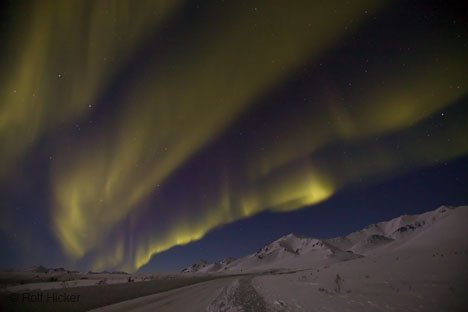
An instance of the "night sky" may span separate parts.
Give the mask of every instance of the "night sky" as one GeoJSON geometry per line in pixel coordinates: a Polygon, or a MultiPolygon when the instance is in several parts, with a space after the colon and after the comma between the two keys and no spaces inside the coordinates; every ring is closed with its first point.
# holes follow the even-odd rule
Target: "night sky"
{"type": "Polygon", "coordinates": [[[243,256],[290,232],[316,237],[344,235],[372,223],[405,214],[420,213],[444,205],[468,204],[468,37],[466,19],[468,12],[461,1],[380,1],[373,0],[281,1],[185,1],[181,0],[127,1],[38,0],[4,2],[1,9],[0,89],[0,267],[25,267],[39,264],[88,270],[177,270],[200,259],[214,261],[229,256],[243,256]]]}

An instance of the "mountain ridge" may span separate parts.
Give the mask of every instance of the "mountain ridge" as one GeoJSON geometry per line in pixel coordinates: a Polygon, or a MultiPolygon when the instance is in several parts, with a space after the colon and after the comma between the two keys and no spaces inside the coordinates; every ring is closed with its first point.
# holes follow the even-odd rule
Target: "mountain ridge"
{"type": "Polygon", "coordinates": [[[402,215],[392,219],[371,224],[361,229],[344,236],[335,237],[326,239],[309,237],[293,233],[284,235],[259,249],[253,253],[221,265],[219,261],[212,264],[196,265],[195,264],[183,269],[182,272],[190,273],[201,272],[207,273],[264,271],[274,269],[298,269],[328,263],[346,261],[367,256],[387,249],[397,248],[401,245],[405,245],[408,241],[429,229],[435,224],[453,214],[454,211],[468,211],[468,206],[461,206],[457,207],[443,205],[436,209],[419,214],[409,215],[402,215]]]}

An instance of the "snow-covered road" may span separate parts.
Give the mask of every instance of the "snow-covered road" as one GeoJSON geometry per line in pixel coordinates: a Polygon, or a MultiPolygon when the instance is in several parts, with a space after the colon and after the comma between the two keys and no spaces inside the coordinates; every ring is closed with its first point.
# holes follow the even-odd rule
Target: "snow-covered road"
{"type": "Polygon", "coordinates": [[[129,311],[137,312],[150,311],[172,312],[173,311],[206,311],[207,306],[217,297],[224,288],[229,286],[236,279],[231,277],[229,278],[222,278],[196,284],[164,292],[133,299],[103,307],[92,311],[106,312],[129,311]]]}
{"type": "Polygon", "coordinates": [[[208,312],[267,312],[267,305],[263,298],[259,295],[252,285],[253,275],[240,277],[236,279],[229,285],[223,288],[219,295],[210,303],[206,310],[208,312]]]}
{"type": "Polygon", "coordinates": [[[253,276],[239,276],[235,277],[229,277],[212,280],[164,292],[146,296],[106,306],[92,311],[106,312],[129,311],[137,312],[150,311],[166,312],[179,311],[188,311],[227,312],[260,312],[267,311],[266,303],[260,295],[256,292],[251,283],[253,276]]]}

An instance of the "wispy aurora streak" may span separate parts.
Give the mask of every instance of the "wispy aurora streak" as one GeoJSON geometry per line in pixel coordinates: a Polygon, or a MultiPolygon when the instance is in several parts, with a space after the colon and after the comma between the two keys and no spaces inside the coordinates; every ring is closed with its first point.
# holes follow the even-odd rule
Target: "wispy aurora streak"
{"type": "Polygon", "coordinates": [[[145,39],[149,29],[157,29],[177,7],[179,1],[142,1],[137,4],[127,1],[82,1],[78,0],[62,1],[48,0],[44,1],[33,1],[27,5],[20,6],[14,16],[17,20],[18,27],[8,38],[7,50],[1,62],[2,68],[0,75],[1,88],[0,93],[0,143],[8,148],[3,149],[0,158],[0,175],[3,173],[45,133],[64,123],[72,123],[81,116],[88,113],[89,105],[92,105],[121,65],[140,42],[145,39]]]}

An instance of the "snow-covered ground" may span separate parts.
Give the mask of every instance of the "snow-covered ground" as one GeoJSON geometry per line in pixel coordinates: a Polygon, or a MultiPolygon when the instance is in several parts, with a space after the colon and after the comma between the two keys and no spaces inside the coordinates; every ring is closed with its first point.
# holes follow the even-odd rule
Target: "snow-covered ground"
{"type": "Polygon", "coordinates": [[[368,256],[353,260],[333,263],[326,265],[311,263],[308,269],[289,274],[273,274],[256,277],[253,281],[254,287],[266,301],[271,311],[468,311],[468,301],[465,297],[468,284],[468,207],[453,209],[443,208],[418,216],[405,216],[386,222],[370,226],[343,239],[334,239],[341,244],[335,245],[358,251],[368,256]],[[393,236],[395,240],[375,239],[370,235],[379,235],[389,238],[393,236]],[[408,230],[401,231],[404,226],[408,230]]]}
{"type": "Polygon", "coordinates": [[[231,310],[224,310],[220,308],[231,306],[230,297],[223,301],[221,293],[226,289],[235,289],[230,285],[237,281],[230,278],[213,280],[155,294],[141,297],[106,306],[92,311],[99,312],[121,312],[137,311],[141,312],[148,311],[163,311],[167,312],[190,311],[204,311],[210,307],[215,310],[207,310],[216,312],[227,311],[234,312],[239,310],[229,309],[231,310]]]}
{"type": "MultiPolygon", "coordinates": [[[[468,301],[465,293],[468,288],[468,205],[456,208],[443,206],[435,210],[418,215],[404,215],[391,220],[370,225],[346,236],[327,239],[308,238],[292,234],[284,236],[260,249],[255,253],[222,265],[212,265],[205,262],[199,272],[207,271],[222,273],[249,273],[255,275],[251,282],[255,292],[264,299],[267,310],[280,311],[468,311],[468,301]]],[[[196,265],[191,272],[197,272],[196,265]]]]}
{"type": "MultiPolygon", "coordinates": [[[[160,279],[183,278],[183,274],[146,274],[142,273],[128,274],[124,274],[98,273],[100,274],[75,273],[71,274],[66,272],[32,272],[26,271],[24,272],[0,272],[0,278],[2,285],[0,291],[19,292],[54,289],[64,289],[78,287],[82,287],[98,285],[108,285],[125,283],[132,282],[138,282],[155,280],[160,279]],[[10,281],[9,283],[3,281],[10,281]]],[[[186,278],[191,275],[185,275],[186,278]]]]}
{"type": "MultiPolygon", "coordinates": [[[[176,274],[85,274],[61,270],[44,272],[43,267],[26,272],[4,272],[0,276],[5,281],[16,280],[15,285],[4,286],[0,295],[0,309],[9,292],[17,293],[38,289],[42,290],[64,288],[82,295],[81,310],[100,307],[102,311],[255,311],[468,311],[466,291],[468,284],[468,206],[453,208],[443,206],[435,210],[412,216],[402,216],[389,221],[377,223],[343,237],[327,239],[310,238],[292,234],[284,236],[253,253],[239,259],[228,258],[212,264],[201,261],[176,274]],[[106,293],[106,303],[102,303],[101,293],[106,293]],[[20,286],[18,280],[26,280],[20,286]]],[[[22,307],[10,303],[7,307],[22,307]]]]}

